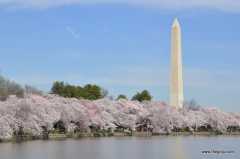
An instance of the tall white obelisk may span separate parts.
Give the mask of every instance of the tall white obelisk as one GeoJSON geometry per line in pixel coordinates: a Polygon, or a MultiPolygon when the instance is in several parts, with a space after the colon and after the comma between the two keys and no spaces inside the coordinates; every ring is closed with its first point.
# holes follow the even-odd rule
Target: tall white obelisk
{"type": "Polygon", "coordinates": [[[183,84],[182,65],[182,53],[181,34],[181,28],[179,23],[177,19],[175,19],[172,26],[171,39],[171,60],[170,87],[170,105],[175,107],[178,108],[182,108],[183,106],[184,97],[183,92],[183,84]]]}

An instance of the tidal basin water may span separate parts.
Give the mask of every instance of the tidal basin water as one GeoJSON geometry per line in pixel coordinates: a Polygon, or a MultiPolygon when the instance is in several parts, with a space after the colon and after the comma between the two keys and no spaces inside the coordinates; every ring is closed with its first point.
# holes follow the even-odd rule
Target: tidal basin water
{"type": "Polygon", "coordinates": [[[87,138],[76,140],[48,141],[34,141],[19,143],[4,143],[0,144],[0,159],[236,159],[240,158],[240,137],[227,136],[207,137],[198,137],[190,136],[186,137],[161,136],[157,137],[140,138],[138,137],[104,138],[87,138]]]}

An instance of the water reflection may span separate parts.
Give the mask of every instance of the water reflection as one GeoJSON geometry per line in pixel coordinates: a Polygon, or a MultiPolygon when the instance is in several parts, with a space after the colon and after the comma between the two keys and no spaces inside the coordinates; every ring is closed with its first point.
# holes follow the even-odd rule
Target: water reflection
{"type": "Polygon", "coordinates": [[[239,150],[240,144],[240,137],[170,137],[165,137],[160,137],[136,138],[135,137],[117,138],[96,138],[76,140],[54,141],[39,141],[27,142],[19,144],[7,143],[0,144],[0,159],[70,159],[122,159],[126,158],[133,159],[203,159],[234,159],[240,156],[239,150]],[[236,152],[234,154],[230,154],[214,155],[215,154],[204,155],[200,152],[203,150],[213,150],[211,149],[222,150],[232,150],[236,152]]]}
{"type": "Polygon", "coordinates": [[[185,147],[182,141],[184,139],[181,137],[177,137],[175,140],[175,144],[173,144],[173,153],[171,153],[175,155],[171,158],[178,159],[189,159],[187,156],[187,154],[185,150],[185,147]]]}

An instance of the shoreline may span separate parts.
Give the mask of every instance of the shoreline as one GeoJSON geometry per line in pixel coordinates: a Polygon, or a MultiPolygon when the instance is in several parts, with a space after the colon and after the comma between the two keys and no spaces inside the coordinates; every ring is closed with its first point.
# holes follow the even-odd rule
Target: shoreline
{"type": "Polygon", "coordinates": [[[46,141],[63,140],[70,139],[74,139],[93,138],[102,138],[121,137],[140,137],[138,138],[146,137],[165,136],[207,136],[211,137],[218,136],[239,136],[240,138],[240,132],[228,132],[224,133],[208,132],[180,132],[164,133],[160,133],[140,132],[133,132],[132,134],[126,133],[120,133],[118,132],[116,133],[103,134],[89,133],[67,134],[62,134],[58,133],[54,134],[49,134],[48,138],[44,138],[43,136],[23,136],[19,138],[20,137],[14,137],[7,139],[0,139],[0,144],[3,143],[11,143],[9,142],[15,143],[19,143],[23,142],[39,140],[46,141]]]}
{"type": "Polygon", "coordinates": [[[125,136],[141,136],[164,135],[217,135],[221,134],[232,135],[238,135],[240,131],[240,113],[227,113],[215,108],[200,108],[194,109],[189,107],[185,107],[182,109],[175,109],[175,108],[158,101],[146,102],[141,102],[126,100],[111,100],[106,98],[93,101],[85,100],[81,100],[73,98],[66,98],[54,95],[48,95],[44,96],[36,95],[30,95],[21,99],[16,97],[10,97],[5,101],[1,102],[0,115],[1,113],[0,123],[1,127],[0,132],[0,141],[17,140],[48,139],[50,134],[50,138],[63,138],[76,136],[76,138],[83,137],[125,136]],[[161,132],[165,134],[153,133],[146,134],[141,132],[161,132]],[[57,134],[66,134],[64,135],[55,135],[57,134]]]}

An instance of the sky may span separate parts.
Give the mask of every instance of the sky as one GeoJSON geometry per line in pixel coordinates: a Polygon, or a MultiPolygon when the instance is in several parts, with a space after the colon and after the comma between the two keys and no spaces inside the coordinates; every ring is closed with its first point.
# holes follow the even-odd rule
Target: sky
{"type": "Polygon", "coordinates": [[[109,91],[110,95],[126,94],[130,97],[137,92],[146,89],[150,91],[155,100],[168,101],[169,90],[170,44],[171,25],[175,17],[179,19],[182,28],[184,80],[184,91],[186,100],[193,99],[203,106],[216,107],[226,111],[240,111],[240,65],[239,61],[240,57],[240,1],[232,0],[181,0],[120,0],[61,0],[57,1],[49,0],[0,0],[0,74],[22,84],[29,84],[48,92],[53,82],[58,80],[67,82],[71,84],[82,85],[89,83],[94,83],[100,85],[109,91]]]}

